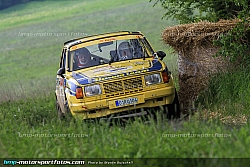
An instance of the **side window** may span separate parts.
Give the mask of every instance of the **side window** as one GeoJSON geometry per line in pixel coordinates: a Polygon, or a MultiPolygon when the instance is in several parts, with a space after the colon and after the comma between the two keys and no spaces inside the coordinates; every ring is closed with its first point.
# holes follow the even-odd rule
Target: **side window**
{"type": "Polygon", "coordinates": [[[73,59],[74,57],[70,51],[68,50],[66,50],[65,53],[66,56],[68,61],[67,62],[67,67],[68,69],[66,70],[72,71],[72,70],[75,60],[73,59]]]}
{"type": "Polygon", "coordinates": [[[133,47],[133,52],[134,50],[133,54],[133,58],[142,58],[143,56],[143,51],[142,47],[137,39],[131,39],[130,43],[131,43],[133,47]]]}
{"type": "Polygon", "coordinates": [[[63,49],[61,58],[60,67],[61,68],[65,68],[66,62],[66,56],[65,52],[66,54],[66,49],[63,49]]]}
{"type": "MultiPolygon", "coordinates": [[[[145,48],[148,52],[149,54],[150,52],[151,56],[154,54],[154,50],[153,49],[145,37],[144,37],[143,41],[142,39],[143,44],[147,47],[145,48]]],[[[147,53],[147,52],[146,51],[146,53],[147,53]]],[[[148,54],[148,56],[149,56],[149,55],[148,54]]]]}

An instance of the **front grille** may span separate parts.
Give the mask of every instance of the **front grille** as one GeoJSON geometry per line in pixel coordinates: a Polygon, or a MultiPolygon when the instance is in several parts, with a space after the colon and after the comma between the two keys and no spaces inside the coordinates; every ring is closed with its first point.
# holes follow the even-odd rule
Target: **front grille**
{"type": "Polygon", "coordinates": [[[104,83],[103,85],[105,92],[105,94],[109,94],[110,93],[123,91],[123,83],[119,81],[114,82],[104,83]]]}
{"type": "Polygon", "coordinates": [[[129,94],[136,93],[143,90],[142,78],[140,77],[135,77],[137,78],[132,78],[126,79],[119,81],[105,83],[103,84],[104,90],[106,97],[112,97],[116,96],[129,94]]]}
{"type": "Polygon", "coordinates": [[[138,78],[134,78],[128,79],[123,81],[125,90],[137,89],[142,88],[142,81],[141,77],[136,77],[138,78]]]}

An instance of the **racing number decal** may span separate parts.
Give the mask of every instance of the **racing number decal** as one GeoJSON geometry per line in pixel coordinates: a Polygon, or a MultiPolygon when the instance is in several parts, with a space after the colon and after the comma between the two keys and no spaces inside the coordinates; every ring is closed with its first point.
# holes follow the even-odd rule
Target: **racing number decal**
{"type": "Polygon", "coordinates": [[[60,86],[63,86],[64,79],[62,78],[60,78],[60,82],[59,80],[60,86]]]}
{"type": "MultiPolygon", "coordinates": [[[[62,96],[64,96],[64,79],[62,78],[60,78],[59,83],[59,94],[62,96]]],[[[62,99],[62,101],[63,101],[63,100],[62,99]]]]}
{"type": "Polygon", "coordinates": [[[65,100],[65,89],[64,78],[60,78],[59,81],[59,95],[62,107],[61,105],[62,110],[64,108],[65,100]]]}

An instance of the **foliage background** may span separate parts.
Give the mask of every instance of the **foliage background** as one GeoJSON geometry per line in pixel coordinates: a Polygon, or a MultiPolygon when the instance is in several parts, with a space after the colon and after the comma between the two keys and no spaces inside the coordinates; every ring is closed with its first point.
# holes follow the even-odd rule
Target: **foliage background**
{"type": "Polygon", "coordinates": [[[215,22],[221,19],[234,19],[238,18],[242,21],[237,25],[233,29],[229,31],[227,35],[221,36],[218,40],[214,41],[215,45],[220,47],[220,51],[218,52],[217,56],[221,55],[226,57],[230,57],[233,62],[240,57],[243,58],[242,65],[249,67],[249,59],[250,38],[249,29],[250,4],[250,0],[207,0],[203,1],[197,0],[186,0],[182,1],[174,0],[155,0],[155,4],[160,3],[161,5],[166,11],[162,18],[170,19],[169,18],[175,19],[181,23],[190,23],[199,21],[204,20],[215,22]]]}

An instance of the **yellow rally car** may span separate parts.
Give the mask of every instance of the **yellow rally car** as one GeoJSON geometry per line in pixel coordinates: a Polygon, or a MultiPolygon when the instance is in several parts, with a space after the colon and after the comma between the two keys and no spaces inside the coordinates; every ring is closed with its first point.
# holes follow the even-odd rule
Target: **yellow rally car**
{"type": "Polygon", "coordinates": [[[56,91],[55,91],[58,116],[63,118],[67,113],[71,113],[76,118],[82,119],[99,118],[119,118],[132,117],[147,114],[148,109],[162,106],[168,118],[176,118],[180,116],[179,103],[172,76],[166,65],[162,60],[167,55],[162,51],[155,52],[145,36],[140,32],[121,31],[117,32],[88,36],[71,40],[64,43],[59,68],[57,72],[56,85],[56,91]]]}

